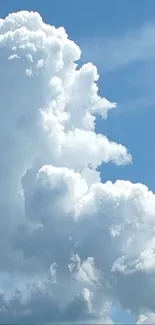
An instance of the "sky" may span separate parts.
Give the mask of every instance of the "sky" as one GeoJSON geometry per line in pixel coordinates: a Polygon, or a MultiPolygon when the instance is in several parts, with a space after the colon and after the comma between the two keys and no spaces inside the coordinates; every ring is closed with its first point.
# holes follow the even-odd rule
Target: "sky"
{"type": "Polygon", "coordinates": [[[0,106],[1,122],[0,126],[1,160],[0,166],[1,172],[0,205],[2,244],[4,248],[0,250],[1,265],[0,274],[0,281],[2,312],[2,322],[46,322],[68,322],[133,323],[142,324],[155,321],[155,286],[154,282],[155,262],[155,184],[154,180],[155,148],[154,144],[155,134],[155,93],[154,89],[155,67],[155,20],[154,16],[155,6],[154,0],[145,1],[105,0],[78,2],[74,0],[41,1],[29,0],[4,0],[0,8],[0,61],[1,75],[0,106]],[[95,67],[87,62],[91,62],[97,67],[99,81],[95,67]],[[61,296],[65,289],[66,301],[61,296]],[[40,15],[30,15],[30,11],[36,12],[40,15]],[[71,41],[67,43],[65,31],[71,41]],[[53,320],[49,318],[52,309],[53,320]],[[15,291],[18,283],[19,293],[15,291]],[[56,26],[53,31],[50,26],[56,26]],[[25,304],[21,303],[21,296],[25,304]],[[6,18],[11,13],[15,14],[6,18]]]}

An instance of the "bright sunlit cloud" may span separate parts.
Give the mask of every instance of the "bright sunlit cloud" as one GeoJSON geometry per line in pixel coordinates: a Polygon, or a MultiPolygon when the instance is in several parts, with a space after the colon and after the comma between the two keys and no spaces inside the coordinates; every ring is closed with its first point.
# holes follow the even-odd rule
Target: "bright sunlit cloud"
{"type": "Polygon", "coordinates": [[[125,165],[132,162],[132,155],[124,145],[111,141],[104,135],[95,133],[95,124],[96,114],[106,119],[110,110],[117,109],[116,104],[98,95],[97,81],[99,77],[96,67],[91,63],[87,63],[78,69],[78,61],[81,55],[81,50],[68,36],[63,28],[58,28],[45,24],[38,13],[24,11],[11,14],[0,22],[0,62],[1,72],[0,105],[1,120],[0,131],[1,156],[0,163],[0,195],[0,226],[1,244],[0,253],[1,301],[0,318],[2,323],[16,323],[79,322],[112,323],[112,305],[115,298],[125,310],[129,310],[141,325],[144,319],[153,319],[155,310],[154,296],[155,292],[154,278],[155,266],[155,195],[143,184],[133,184],[129,181],[101,182],[98,167],[105,163],[111,162],[117,165],[125,165]]]}

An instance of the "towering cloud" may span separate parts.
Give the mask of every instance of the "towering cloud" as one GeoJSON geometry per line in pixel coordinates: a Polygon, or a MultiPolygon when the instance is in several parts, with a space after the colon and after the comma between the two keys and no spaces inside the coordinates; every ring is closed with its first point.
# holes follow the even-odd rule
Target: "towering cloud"
{"type": "Polygon", "coordinates": [[[155,285],[154,281],[155,263],[155,196],[145,185],[122,181],[102,183],[98,169],[100,165],[111,161],[118,165],[131,163],[131,156],[125,146],[110,141],[105,135],[95,133],[95,122],[97,114],[106,119],[109,111],[117,105],[99,96],[97,84],[98,76],[96,67],[88,63],[79,68],[77,64],[81,54],[79,47],[69,39],[64,29],[45,24],[38,13],[24,11],[12,14],[0,21],[0,58],[1,76],[0,99],[0,146],[1,150],[0,169],[0,233],[1,237],[0,258],[0,286],[1,292],[0,317],[1,323],[66,322],[112,323],[112,305],[118,300],[124,309],[128,309],[142,324],[145,317],[154,317],[155,309],[155,285]]]}

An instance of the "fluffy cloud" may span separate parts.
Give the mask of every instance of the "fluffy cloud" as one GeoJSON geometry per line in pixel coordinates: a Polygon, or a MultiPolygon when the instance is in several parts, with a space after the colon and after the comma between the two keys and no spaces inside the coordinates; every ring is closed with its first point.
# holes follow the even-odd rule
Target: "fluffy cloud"
{"type": "Polygon", "coordinates": [[[155,322],[155,314],[150,312],[150,313],[141,314],[137,323],[138,324],[154,324],[155,322]]]}
{"type": "Polygon", "coordinates": [[[38,13],[22,11],[11,15],[0,21],[0,64],[1,68],[0,111],[1,116],[0,133],[1,154],[0,167],[1,184],[0,199],[0,233],[1,237],[0,260],[0,281],[1,297],[0,318],[2,323],[84,322],[112,323],[112,308],[114,301],[120,302],[123,308],[129,310],[142,324],[146,309],[151,316],[155,311],[155,286],[154,282],[155,262],[155,196],[145,185],[122,181],[101,183],[100,174],[97,168],[103,163],[112,162],[118,165],[130,163],[132,158],[125,146],[112,142],[102,134],[96,134],[95,129],[96,114],[106,119],[109,110],[114,109],[117,105],[99,96],[97,84],[98,76],[96,67],[89,62],[78,69],[76,61],[80,59],[80,49],[73,41],[69,40],[65,30],[45,24],[38,13]]]}

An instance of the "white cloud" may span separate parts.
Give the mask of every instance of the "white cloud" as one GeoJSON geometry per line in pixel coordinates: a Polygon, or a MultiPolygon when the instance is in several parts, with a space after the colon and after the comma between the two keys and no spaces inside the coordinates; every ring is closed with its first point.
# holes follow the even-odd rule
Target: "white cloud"
{"type": "Polygon", "coordinates": [[[155,314],[150,312],[151,313],[147,312],[149,313],[141,314],[137,323],[138,324],[150,324],[150,325],[155,323],[155,314]]]}
{"type": "Polygon", "coordinates": [[[155,196],[145,185],[122,181],[101,183],[97,167],[104,163],[111,161],[117,165],[131,163],[131,156],[123,145],[111,142],[105,136],[95,134],[95,115],[99,114],[106,119],[108,111],[117,105],[99,97],[96,82],[98,78],[96,67],[89,63],[78,69],[76,62],[80,57],[81,52],[74,42],[69,40],[63,28],[57,28],[44,24],[38,13],[20,12],[11,15],[0,22],[0,62],[1,68],[0,111],[1,115],[0,134],[1,155],[0,166],[1,185],[0,198],[0,233],[1,237],[0,258],[0,277],[1,301],[0,318],[2,323],[24,323],[69,322],[111,323],[113,298],[118,300],[124,308],[129,310],[137,317],[148,309],[152,314],[155,310],[154,298],[155,294],[154,277],[155,225],[155,196]]]}

